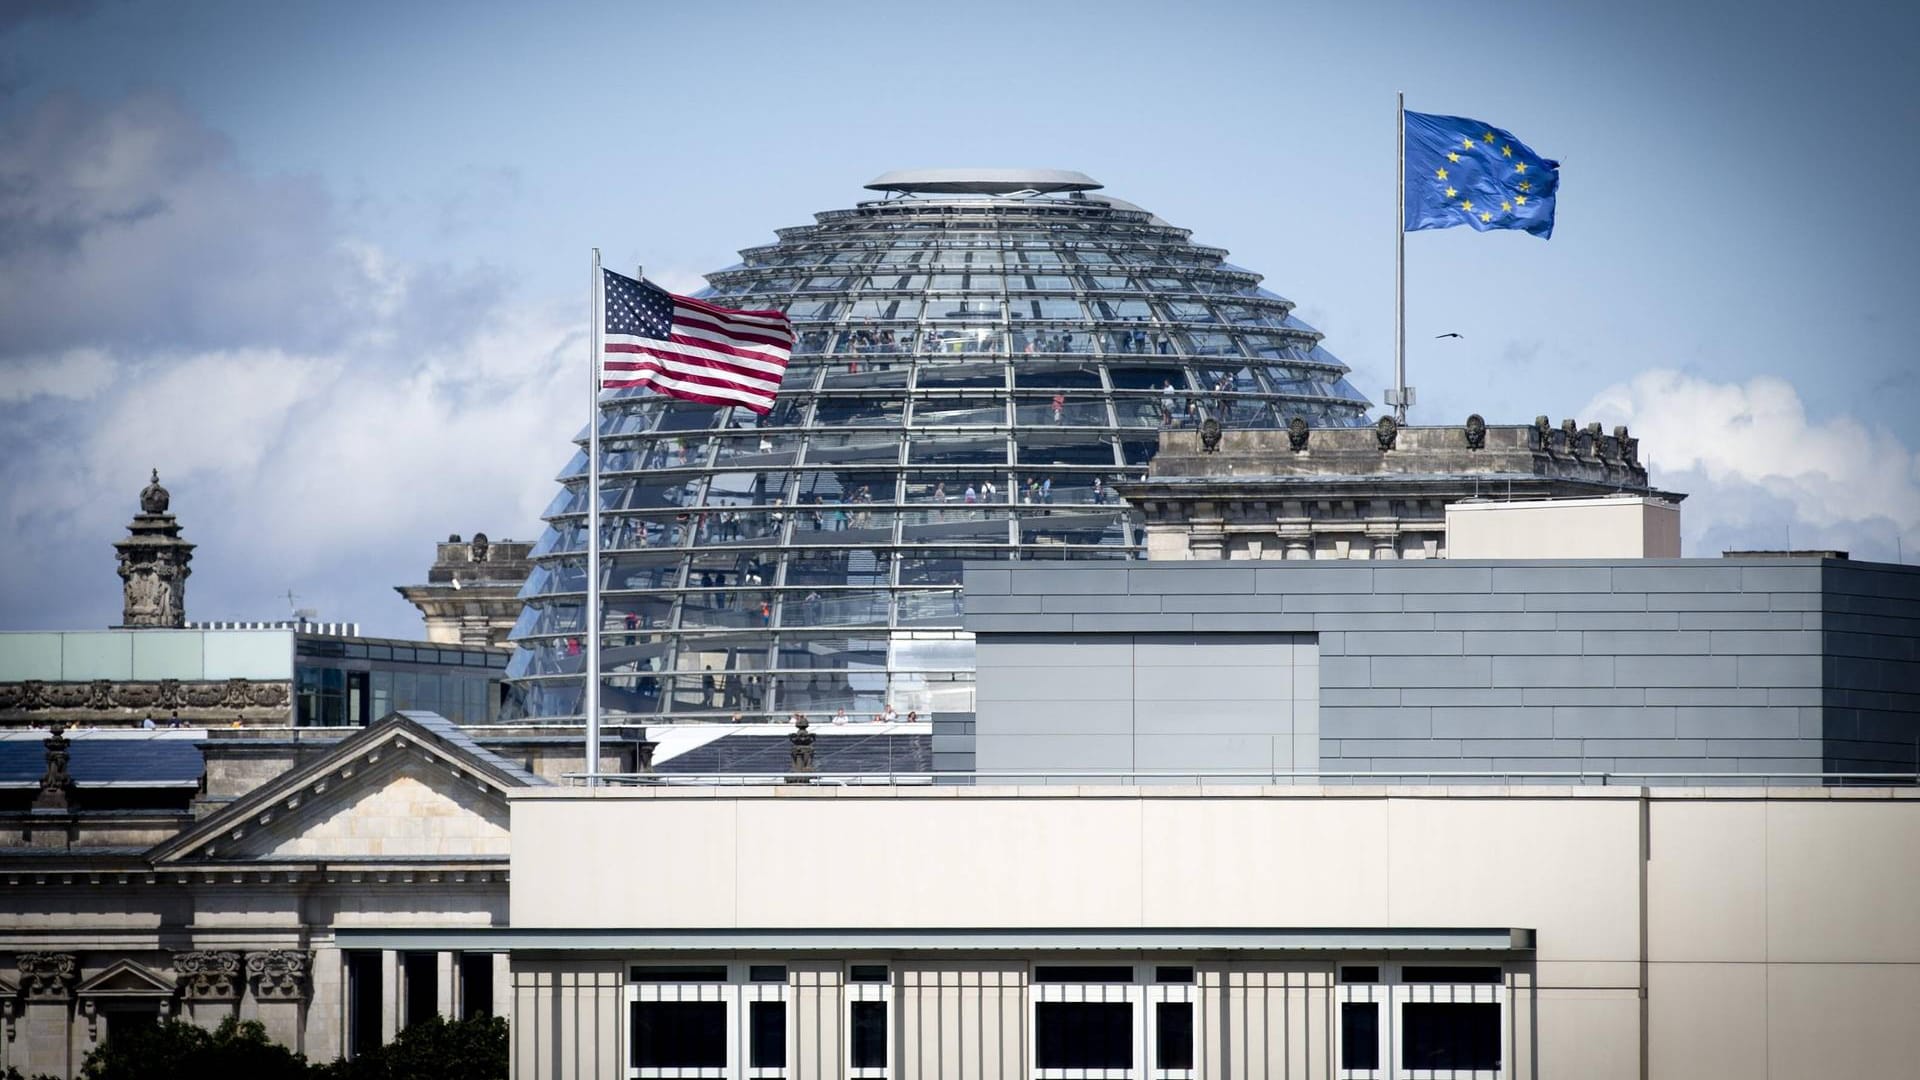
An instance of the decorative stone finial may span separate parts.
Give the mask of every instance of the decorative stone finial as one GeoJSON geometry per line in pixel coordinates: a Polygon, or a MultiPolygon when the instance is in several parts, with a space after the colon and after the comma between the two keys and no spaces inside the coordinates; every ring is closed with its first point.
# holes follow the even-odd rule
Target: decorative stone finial
{"type": "Polygon", "coordinates": [[[472,538],[471,545],[472,561],[477,563],[486,561],[489,550],[489,540],[484,532],[476,532],[472,538]]]}
{"type": "Polygon", "coordinates": [[[1299,452],[1306,449],[1310,438],[1310,427],[1308,423],[1303,417],[1296,416],[1288,421],[1287,430],[1290,449],[1294,452],[1299,452]]]}
{"type": "Polygon", "coordinates": [[[140,494],[141,513],[128,525],[130,536],[115,543],[118,554],[118,573],[123,581],[124,598],[122,628],[184,628],[184,586],[194,545],[180,538],[180,525],[169,512],[170,494],[158,481],[157,469],[153,469],[151,482],[140,494]]]}
{"type": "Polygon", "coordinates": [[[143,489],[140,495],[140,503],[143,513],[150,515],[166,514],[170,503],[170,492],[159,484],[157,468],[152,471],[150,484],[143,489]]]}

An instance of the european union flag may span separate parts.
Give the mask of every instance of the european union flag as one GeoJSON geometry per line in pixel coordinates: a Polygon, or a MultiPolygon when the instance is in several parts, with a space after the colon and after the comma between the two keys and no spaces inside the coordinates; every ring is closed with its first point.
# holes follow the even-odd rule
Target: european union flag
{"type": "Polygon", "coordinates": [[[1547,239],[1552,233],[1559,163],[1542,157],[1506,131],[1468,118],[1405,112],[1405,163],[1404,228],[1409,231],[1467,225],[1477,230],[1520,229],[1547,239]]]}

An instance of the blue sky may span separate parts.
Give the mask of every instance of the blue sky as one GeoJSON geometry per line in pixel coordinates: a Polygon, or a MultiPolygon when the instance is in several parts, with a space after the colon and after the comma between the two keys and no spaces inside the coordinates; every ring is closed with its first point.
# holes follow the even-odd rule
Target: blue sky
{"type": "Polygon", "coordinates": [[[0,537],[25,558],[0,574],[0,626],[102,625],[118,618],[110,550],[149,466],[159,465],[201,557],[188,597],[193,618],[272,617],[290,588],[327,616],[402,635],[419,623],[389,587],[421,576],[437,535],[532,536],[584,404],[581,327],[587,248],[681,286],[818,210],[850,205],[880,171],[936,165],[1029,165],[1083,170],[1259,272],[1319,327],[1371,397],[1391,380],[1395,90],[1415,109],[1472,116],[1508,129],[1563,165],[1555,238],[1451,230],[1408,237],[1410,366],[1423,420],[1564,418],[1632,424],[1662,483],[1685,492],[1689,554],[1736,546],[1833,545],[1880,559],[1920,544],[1920,464],[1907,414],[1920,389],[1912,340],[1897,324],[1920,258],[1920,225],[1896,210],[1920,159],[1920,15],[1906,5],[1662,4],[875,4],[107,3],[0,8],[0,537]]]}

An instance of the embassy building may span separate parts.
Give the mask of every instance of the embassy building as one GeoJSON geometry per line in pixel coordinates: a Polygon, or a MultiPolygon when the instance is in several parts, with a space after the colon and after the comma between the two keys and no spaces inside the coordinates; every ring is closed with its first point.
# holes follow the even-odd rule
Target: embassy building
{"type": "MultiPolygon", "coordinates": [[[[1365,426],[1368,404],[1315,332],[1253,273],[1146,210],[1099,192],[1101,185],[1081,173],[1043,170],[937,170],[888,173],[867,186],[881,196],[788,229],[709,278],[701,297],[735,308],[786,310],[798,339],[776,406],[768,416],[670,399],[637,389],[602,397],[603,707],[610,716],[659,719],[783,716],[791,712],[970,711],[973,646],[961,627],[960,565],[977,560],[1128,560],[1145,553],[1142,528],[1111,485],[1144,472],[1164,429],[1216,421],[1227,429],[1365,426]]],[[[514,633],[513,707],[529,718],[578,717],[582,689],[587,457],[581,449],[562,470],[514,633]]]]}

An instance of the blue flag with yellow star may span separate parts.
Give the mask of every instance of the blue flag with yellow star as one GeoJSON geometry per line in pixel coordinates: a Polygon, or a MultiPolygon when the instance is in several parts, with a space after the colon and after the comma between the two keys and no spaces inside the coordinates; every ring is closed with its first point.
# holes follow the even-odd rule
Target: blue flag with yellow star
{"type": "Polygon", "coordinates": [[[1552,234],[1559,165],[1542,157],[1506,131],[1469,118],[1404,112],[1406,167],[1403,228],[1409,231],[1467,225],[1477,230],[1519,229],[1547,239],[1552,234]]]}

